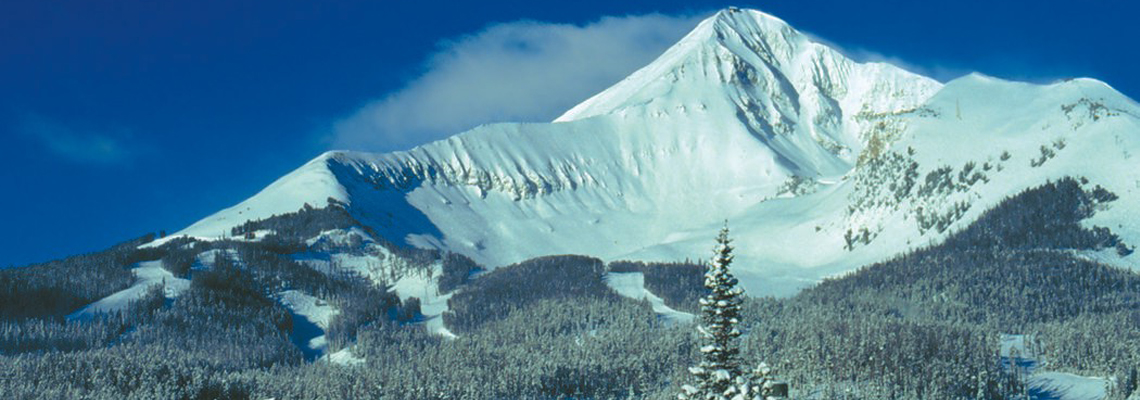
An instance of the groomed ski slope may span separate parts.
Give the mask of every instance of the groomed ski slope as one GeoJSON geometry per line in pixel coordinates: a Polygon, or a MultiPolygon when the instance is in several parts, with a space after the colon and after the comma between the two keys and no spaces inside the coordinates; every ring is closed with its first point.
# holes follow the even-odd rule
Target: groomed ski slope
{"type": "Polygon", "coordinates": [[[609,272],[603,278],[605,284],[622,296],[636,300],[644,300],[649,302],[654,312],[667,324],[685,324],[692,323],[696,317],[692,314],[675,310],[665,305],[664,300],[646,289],[644,283],[644,274],[640,272],[627,272],[623,273],[609,272]]]}

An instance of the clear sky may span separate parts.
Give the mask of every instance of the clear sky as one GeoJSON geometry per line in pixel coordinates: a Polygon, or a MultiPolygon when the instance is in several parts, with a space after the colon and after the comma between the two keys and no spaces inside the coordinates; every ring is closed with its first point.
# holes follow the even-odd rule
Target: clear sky
{"type": "Polygon", "coordinates": [[[114,1],[59,0],[55,1],[7,1],[0,8],[0,266],[19,265],[100,249],[123,240],[159,230],[176,231],[217,210],[235,204],[327,149],[385,150],[405,149],[489,121],[546,121],[651,60],[705,16],[729,5],[763,10],[830,42],[858,60],[889,60],[944,81],[974,70],[1003,78],[1043,82],[1082,75],[1102,80],[1135,99],[1140,97],[1139,7],[1128,1],[779,1],[734,3],[666,0],[606,1],[457,1],[453,2],[355,1],[306,2],[289,0],[114,1]]]}

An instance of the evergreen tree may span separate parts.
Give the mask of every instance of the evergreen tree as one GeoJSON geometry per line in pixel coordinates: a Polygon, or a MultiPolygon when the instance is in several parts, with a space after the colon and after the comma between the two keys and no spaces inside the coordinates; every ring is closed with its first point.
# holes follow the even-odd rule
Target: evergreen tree
{"type": "Polygon", "coordinates": [[[728,270],[733,258],[728,232],[727,224],[719,233],[714,251],[714,256],[706,271],[704,285],[708,292],[700,301],[702,312],[702,324],[698,327],[702,345],[700,349],[702,360],[699,365],[689,369],[696,381],[695,385],[685,385],[682,392],[678,397],[685,400],[723,400],[732,399],[742,394],[740,384],[747,381],[743,374],[739,357],[739,347],[737,340],[741,333],[737,327],[740,321],[741,307],[744,300],[743,290],[737,287],[738,281],[728,270]]]}

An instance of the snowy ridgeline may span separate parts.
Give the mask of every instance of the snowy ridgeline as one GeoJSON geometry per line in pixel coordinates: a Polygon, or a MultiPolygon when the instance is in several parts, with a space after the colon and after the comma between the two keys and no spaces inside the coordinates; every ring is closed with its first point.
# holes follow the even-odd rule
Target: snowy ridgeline
{"type": "MultiPolygon", "coordinates": [[[[738,276],[751,294],[790,296],[820,280],[939,241],[970,223],[1003,199],[1025,189],[1067,176],[1084,177],[1121,197],[1088,224],[1114,227],[1125,243],[1140,243],[1140,226],[1121,222],[1140,219],[1140,173],[1132,159],[1140,150],[1140,106],[1098,80],[1076,79],[1045,85],[1011,82],[974,73],[944,84],[883,63],[856,63],[768,14],[743,10],[718,12],[649,66],[565,113],[555,124],[491,124],[401,153],[330,152],[284,176],[248,200],[199,221],[176,235],[210,239],[232,235],[232,229],[249,221],[337,202],[390,242],[463,254],[491,268],[550,254],[586,254],[608,260],[676,261],[705,253],[706,242],[726,218],[734,222],[740,244],[738,276]]],[[[1112,262],[1137,268],[1137,258],[1109,254],[1112,262]]]]}

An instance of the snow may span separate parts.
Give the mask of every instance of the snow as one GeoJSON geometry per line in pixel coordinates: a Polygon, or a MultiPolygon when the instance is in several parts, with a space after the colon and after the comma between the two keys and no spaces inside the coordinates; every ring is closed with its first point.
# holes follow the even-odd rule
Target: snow
{"type": "Polygon", "coordinates": [[[327,355],[321,358],[320,360],[339,365],[350,366],[360,365],[366,362],[364,359],[359,357],[352,353],[351,348],[345,348],[327,355]]]}
{"type": "MultiPolygon", "coordinates": [[[[549,123],[509,123],[485,125],[405,152],[378,154],[345,151],[325,153],[240,204],[206,218],[176,235],[221,237],[243,221],[297,210],[307,203],[321,208],[330,197],[347,204],[352,215],[391,242],[464,254],[491,268],[547,254],[584,254],[612,260],[672,261],[705,257],[718,229],[729,220],[737,248],[734,272],[750,295],[790,295],[821,280],[944,239],[1008,196],[1063,176],[1083,176],[1120,196],[1086,224],[1109,227],[1128,244],[1140,245],[1140,225],[1122,222],[1140,220],[1140,172],[1133,157],[1140,154],[1140,106],[1100,81],[1079,79],[1043,85],[1006,81],[974,73],[944,84],[883,63],[856,63],[768,14],[745,10],[723,11],[705,21],[655,61],[549,123]],[[991,164],[988,179],[958,191],[897,199],[884,191],[859,191],[858,181],[885,152],[893,152],[917,163],[918,183],[939,167],[950,166],[955,174],[967,163],[991,164]],[[915,216],[918,209],[944,214],[961,203],[970,207],[944,231],[920,231],[915,216]],[[844,234],[864,230],[874,234],[871,242],[846,249],[844,234]],[[1040,166],[1030,166],[1044,145],[1057,153],[1040,166]],[[781,191],[795,176],[806,182],[802,192],[781,191]]],[[[336,254],[326,262],[353,265],[376,280],[390,261],[336,254]]],[[[1120,261],[1135,266],[1136,254],[1120,261]]]]}
{"type": "Polygon", "coordinates": [[[324,353],[328,348],[327,338],[324,333],[328,330],[331,319],[340,312],[326,301],[296,290],[287,290],[276,294],[276,298],[294,315],[293,339],[304,351],[308,355],[316,357],[324,353]],[[303,318],[304,321],[297,320],[303,318]]]}
{"type": "MultiPolygon", "coordinates": [[[[1126,256],[1120,256],[1115,248],[1107,248],[1095,251],[1088,250],[1074,251],[1070,252],[1077,257],[1090,261],[1125,269],[1129,269],[1135,271],[1140,272],[1140,257],[1126,256]]],[[[1135,244],[1127,242],[1131,245],[1135,244]]]]}
{"type": "Polygon", "coordinates": [[[219,238],[231,238],[231,229],[247,221],[268,218],[275,215],[296,212],[306,204],[319,208],[327,206],[330,197],[342,202],[346,201],[347,197],[337,179],[327,167],[327,161],[333,153],[325,153],[274,182],[254,196],[232,207],[225,209],[199,221],[176,233],[144,245],[145,247],[158,246],[179,237],[190,237],[204,241],[215,240],[219,238]]]}
{"type": "Polygon", "coordinates": [[[1101,400],[1107,398],[1108,379],[1101,377],[1087,377],[1069,373],[1039,370],[1042,364],[1039,356],[1033,352],[1029,344],[1033,339],[1024,335],[1012,334],[1002,334],[1000,344],[1000,355],[1006,368],[1021,368],[1020,374],[1029,376],[1026,381],[1030,400],[1101,400]]]}
{"type": "Polygon", "coordinates": [[[622,296],[637,300],[644,300],[649,302],[655,312],[666,322],[670,324],[687,324],[692,322],[696,316],[692,314],[675,310],[664,304],[664,300],[652,293],[644,287],[644,274],[640,272],[609,272],[604,275],[603,279],[606,285],[622,296]]]}
{"type": "Polygon", "coordinates": [[[98,314],[125,311],[131,302],[141,298],[155,285],[164,285],[164,297],[168,299],[176,298],[189,287],[191,281],[176,277],[162,266],[162,261],[140,262],[131,270],[135,277],[134,283],[126,289],[117,292],[86,306],[67,316],[68,321],[82,321],[89,320],[98,314]]]}
{"type": "Polygon", "coordinates": [[[442,314],[448,310],[447,301],[451,298],[451,293],[439,294],[437,278],[442,274],[442,264],[437,261],[423,270],[406,270],[401,259],[377,243],[365,232],[357,227],[323,232],[318,236],[307,241],[309,246],[317,248],[325,247],[334,249],[331,253],[297,255],[294,259],[321,271],[331,272],[337,270],[353,272],[369,279],[377,285],[390,285],[390,289],[404,302],[413,297],[420,299],[424,325],[428,332],[451,338],[457,337],[443,325],[442,314]],[[358,247],[350,247],[346,245],[359,243],[358,247]]]}
{"type": "Polygon", "coordinates": [[[357,227],[352,227],[348,229],[340,229],[321,232],[317,237],[306,240],[306,244],[311,247],[319,246],[345,248],[349,248],[355,245],[360,246],[362,250],[366,250],[375,243],[369,235],[361,229],[357,227]]]}
{"type": "Polygon", "coordinates": [[[403,302],[412,297],[420,298],[421,304],[421,312],[424,318],[423,324],[428,332],[450,339],[458,337],[446,327],[441,315],[448,310],[448,301],[454,293],[441,294],[438,290],[438,285],[434,277],[440,276],[442,272],[442,264],[438,263],[432,264],[432,273],[429,277],[421,274],[407,274],[397,281],[392,288],[403,302]]]}
{"type": "Polygon", "coordinates": [[[293,312],[304,317],[318,326],[322,329],[328,329],[331,318],[340,313],[326,301],[296,290],[288,290],[278,293],[276,296],[279,301],[293,312]]]}
{"type": "Polygon", "coordinates": [[[232,249],[212,249],[199,253],[195,258],[195,264],[191,269],[210,269],[214,267],[214,263],[217,257],[220,255],[234,261],[239,261],[240,259],[236,250],[232,249]]]}
{"type": "Polygon", "coordinates": [[[1107,397],[1108,380],[1100,377],[1086,377],[1067,373],[1055,372],[1043,372],[1032,375],[1028,380],[1031,398],[1043,400],[1101,400],[1107,397]]]}

